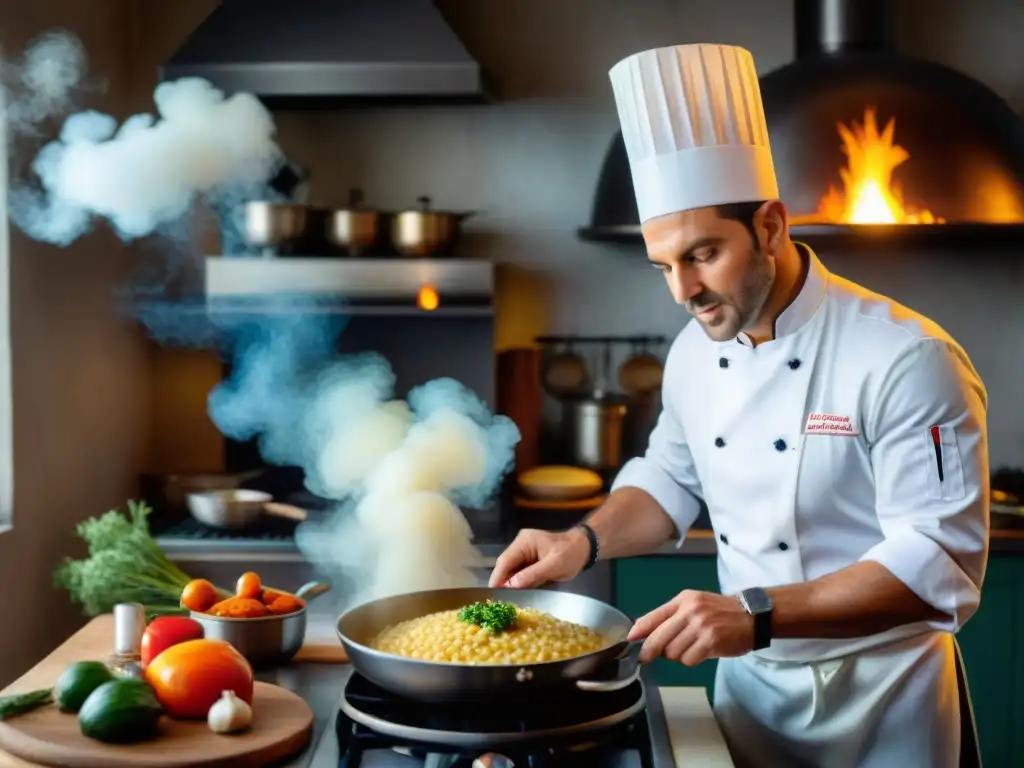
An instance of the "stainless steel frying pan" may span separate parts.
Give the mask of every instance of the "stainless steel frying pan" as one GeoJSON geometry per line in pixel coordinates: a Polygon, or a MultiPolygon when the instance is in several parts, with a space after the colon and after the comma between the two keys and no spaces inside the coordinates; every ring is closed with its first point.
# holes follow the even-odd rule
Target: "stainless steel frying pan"
{"type": "Polygon", "coordinates": [[[225,489],[213,491],[187,494],[187,503],[192,516],[205,525],[230,530],[236,530],[257,522],[264,514],[302,522],[307,518],[305,509],[273,502],[271,494],[260,491],[247,489],[225,489]]]}
{"type": "Polygon", "coordinates": [[[427,591],[404,594],[364,603],[345,612],[337,619],[336,630],[355,670],[377,685],[399,695],[424,700],[494,699],[496,695],[528,698],[558,689],[571,689],[597,692],[618,690],[629,686],[638,678],[640,670],[638,657],[642,642],[626,642],[625,637],[634,623],[629,617],[612,606],[590,597],[552,590],[523,590],[500,588],[464,588],[427,591]],[[431,613],[454,609],[486,599],[502,600],[548,613],[556,618],[587,626],[614,640],[610,645],[595,652],[559,661],[520,665],[480,665],[424,661],[381,652],[370,648],[371,641],[388,626],[431,613]]]}

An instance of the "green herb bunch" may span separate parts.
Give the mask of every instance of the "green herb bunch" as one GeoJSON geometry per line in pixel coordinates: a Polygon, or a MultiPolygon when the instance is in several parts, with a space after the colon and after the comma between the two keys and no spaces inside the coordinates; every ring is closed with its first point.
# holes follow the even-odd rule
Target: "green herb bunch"
{"type": "Polygon", "coordinates": [[[111,611],[116,603],[135,602],[144,604],[148,616],[183,613],[180,603],[181,591],[192,579],[167,558],[150,534],[147,519],[152,510],[145,502],[128,501],[128,516],[116,509],[82,522],[76,528],[77,535],[88,543],[88,557],[80,560],[66,558],[54,571],[55,585],[68,591],[74,601],[80,603],[86,616],[94,616],[111,611]]]}
{"type": "Polygon", "coordinates": [[[508,602],[488,600],[484,602],[478,602],[462,607],[459,612],[458,617],[461,621],[479,626],[493,633],[500,633],[510,628],[515,624],[517,613],[516,606],[508,602]]]}

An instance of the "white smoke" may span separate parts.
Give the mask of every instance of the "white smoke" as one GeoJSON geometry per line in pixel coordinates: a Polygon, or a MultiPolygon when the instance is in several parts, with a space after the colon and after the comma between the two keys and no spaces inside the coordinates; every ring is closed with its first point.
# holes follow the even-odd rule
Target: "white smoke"
{"type": "MultiPolygon", "coordinates": [[[[414,590],[475,585],[482,582],[471,569],[482,567],[483,559],[471,542],[472,532],[455,499],[474,506],[484,503],[510,468],[520,435],[514,423],[505,417],[491,417],[471,392],[449,378],[430,382],[409,394],[408,403],[384,400],[367,409],[364,416],[336,426],[320,456],[319,478],[340,484],[333,491],[357,490],[355,515],[330,535],[312,528],[300,538],[300,545],[310,558],[351,572],[357,591],[345,598],[351,603],[414,590]]],[[[347,394],[348,386],[331,393],[339,397],[347,394]]]]}
{"type": "Polygon", "coordinates": [[[472,542],[472,531],[459,505],[474,507],[484,505],[512,466],[520,433],[510,418],[492,415],[476,395],[452,379],[436,379],[412,390],[404,401],[394,398],[395,375],[384,358],[372,353],[336,359],[331,352],[340,327],[323,316],[291,315],[262,321],[236,336],[243,340],[232,352],[235,375],[210,393],[210,415],[220,430],[234,440],[258,439],[261,454],[270,462],[303,466],[310,491],[339,503],[339,512],[323,522],[310,521],[299,528],[297,541],[305,556],[341,585],[332,598],[320,598],[317,610],[339,610],[356,602],[414,590],[475,585],[482,581],[472,569],[482,567],[483,558],[472,542]]]}
{"type": "Polygon", "coordinates": [[[66,246],[90,230],[95,216],[107,220],[124,241],[147,236],[188,216],[198,198],[216,199],[263,187],[283,158],[274,138],[275,128],[271,115],[256,98],[246,93],[227,97],[203,79],[191,78],[160,84],[153,95],[157,115],[135,114],[119,127],[114,117],[90,110],[72,115],[65,122],[59,139],[44,147],[31,166],[42,186],[41,192],[19,191],[12,202],[12,218],[31,238],[66,246]]]}
{"type": "MultiPolygon", "coordinates": [[[[310,491],[338,501],[340,510],[327,521],[304,523],[297,540],[308,557],[347,583],[339,597],[343,603],[400,592],[477,583],[470,569],[481,562],[468,524],[458,505],[483,505],[510,468],[519,434],[512,420],[492,414],[474,394],[450,378],[429,382],[410,392],[405,402],[394,397],[394,373],[378,354],[339,359],[334,352],[344,317],[278,312],[219,329],[227,339],[233,374],[209,394],[209,415],[224,435],[241,441],[257,437],[262,455],[268,463],[303,467],[310,491]]],[[[11,219],[33,239],[64,246],[87,234],[96,221],[106,221],[126,241],[180,229],[201,199],[211,205],[269,194],[267,184],[283,159],[271,113],[249,93],[227,96],[202,79],[187,79],[159,85],[154,94],[155,115],[139,113],[119,125],[112,116],[86,110],[67,116],[59,135],[34,156],[34,184],[15,187],[10,194],[11,219]]],[[[9,125],[22,132],[67,109],[84,76],[85,52],[73,37],[46,35],[26,55],[15,82],[5,84],[9,125]]],[[[147,316],[146,324],[157,338],[172,338],[186,332],[192,315],[170,311],[147,316]]]]}
{"type": "Polygon", "coordinates": [[[73,99],[76,92],[88,87],[85,78],[87,59],[85,49],[75,36],[60,31],[48,31],[36,38],[30,45],[21,59],[2,63],[6,100],[4,115],[8,131],[16,135],[38,134],[41,124],[52,118],[67,114],[73,109],[73,99]]]}

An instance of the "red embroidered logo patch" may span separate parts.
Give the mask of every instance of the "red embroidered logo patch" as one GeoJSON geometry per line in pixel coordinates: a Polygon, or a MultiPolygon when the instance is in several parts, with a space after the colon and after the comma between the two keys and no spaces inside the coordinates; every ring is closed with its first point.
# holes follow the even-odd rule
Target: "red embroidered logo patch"
{"type": "Polygon", "coordinates": [[[804,430],[805,434],[822,434],[842,436],[856,436],[860,434],[853,421],[850,417],[836,414],[822,413],[812,413],[808,415],[804,430]]]}

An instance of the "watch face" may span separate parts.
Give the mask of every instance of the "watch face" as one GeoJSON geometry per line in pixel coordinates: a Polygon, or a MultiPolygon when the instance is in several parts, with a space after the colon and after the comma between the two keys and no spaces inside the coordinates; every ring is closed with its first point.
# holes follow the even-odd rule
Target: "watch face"
{"type": "Polygon", "coordinates": [[[772,603],[766,592],[762,589],[753,588],[742,592],[748,611],[755,614],[765,612],[772,609],[772,603]]]}

